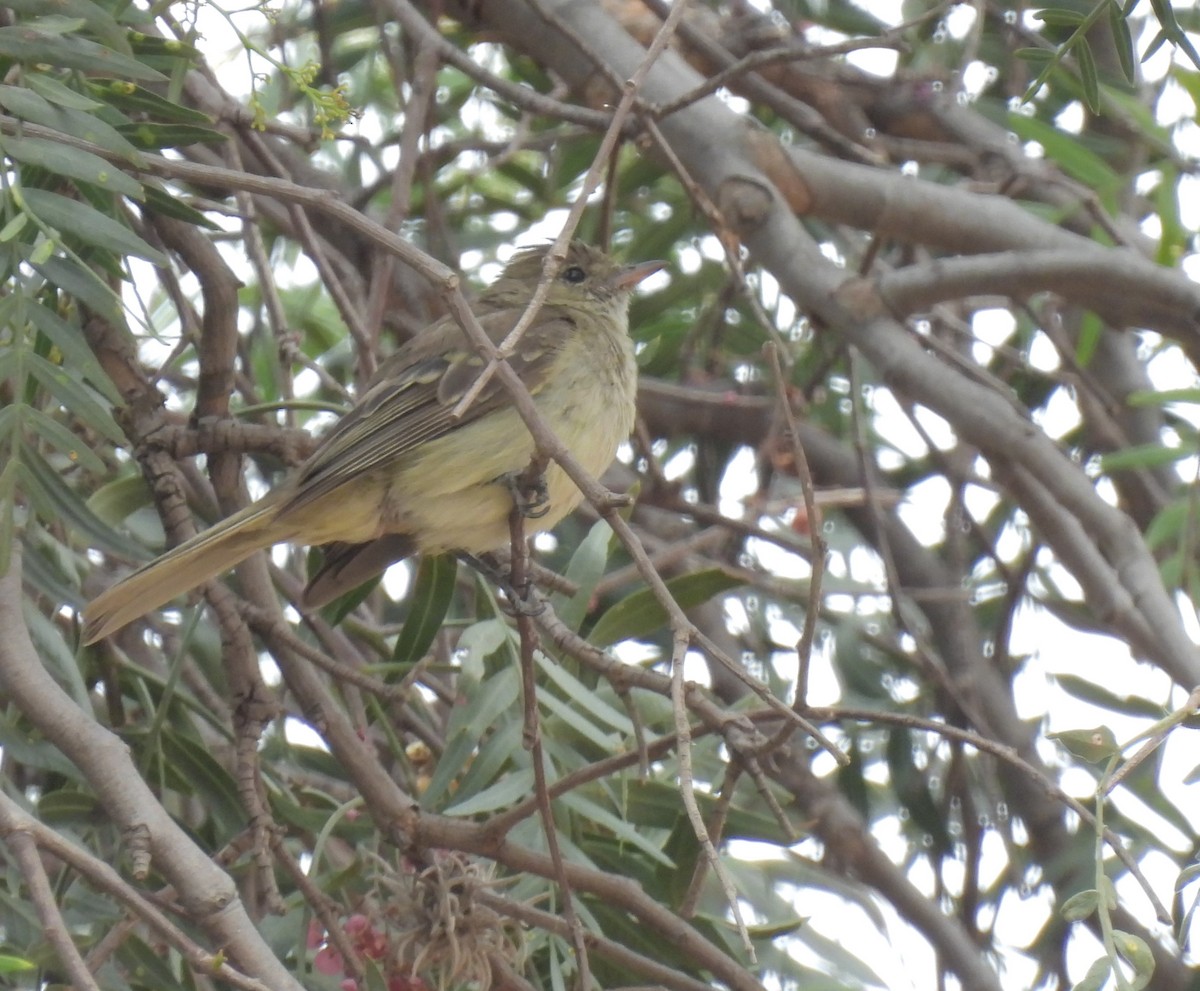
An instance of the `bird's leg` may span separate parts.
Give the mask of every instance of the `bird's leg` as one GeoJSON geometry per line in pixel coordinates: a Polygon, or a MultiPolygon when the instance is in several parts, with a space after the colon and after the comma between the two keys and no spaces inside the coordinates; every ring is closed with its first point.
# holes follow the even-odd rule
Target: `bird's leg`
{"type": "Polygon", "coordinates": [[[511,569],[491,553],[479,556],[458,550],[454,555],[458,560],[474,569],[499,588],[504,595],[512,615],[538,615],[545,607],[544,600],[532,601],[530,594],[534,583],[531,577],[526,577],[519,589],[512,579],[511,569]]]}
{"type": "Polygon", "coordinates": [[[455,551],[454,556],[461,562],[469,566],[481,574],[489,581],[499,586],[507,593],[509,574],[507,567],[492,554],[477,555],[464,551],[455,551]]]}
{"type": "Polygon", "coordinates": [[[551,507],[545,475],[549,459],[536,451],[527,466],[521,472],[505,474],[504,479],[513,497],[513,508],[509,515],[510,543],[511,557],[508,582],[503,586],[514,614],[519,618],[534,614],[542,608],[533,604],[533,582],[529,575],[529,548],[525,530],[525,520],[544,517],[551,507]]]}
{"type": "Polygon", "coordinates": [[[549,492],[545,477],[546,460],[535,457],[526,468],[519,472],[505,474],[502,478],[512,497],[515,507],[525,519],[540,519],[548,513],[550,508],[549,492]]]}

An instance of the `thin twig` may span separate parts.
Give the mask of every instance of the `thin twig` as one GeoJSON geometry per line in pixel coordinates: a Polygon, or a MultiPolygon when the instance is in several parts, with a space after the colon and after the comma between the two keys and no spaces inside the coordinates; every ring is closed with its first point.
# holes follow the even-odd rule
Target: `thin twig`
{"type": "Polygon", "coordinates": [[[579,991],[588,991],[591,987],[591,969],[584,929],[575,907],[571,886],[564,867],[546,774],[547,759],[543,747],[538,710],[535,653],[539,647],[539,636],[529,611],[533,603],[532,587],[529,583],[527,571],[529,549],[524,526],[525,514],[518,502],[525,491],[536,485],[544,485],[544,474],[549,462],[543,457],[535,455],[527,469],[514,481],[514,489],[518,493],[509,516],[511,558],[509,579],[519,639],[524,722],[524,741],[533,765],[536,800],[561,902],[560,910],[569,930],[577,961],[579,991]]]}

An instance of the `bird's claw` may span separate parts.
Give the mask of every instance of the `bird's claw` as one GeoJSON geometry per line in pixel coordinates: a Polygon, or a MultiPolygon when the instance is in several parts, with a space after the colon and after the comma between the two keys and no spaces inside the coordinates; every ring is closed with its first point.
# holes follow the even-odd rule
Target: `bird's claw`
{"type": "Polygon", "coordinates": [[[515,506],[525,519],[540,519],[550,511],[550,499],[547,482],[541,473],[530,479],[528,471],[504,476],[505,482],[512,496],[515,506]]]}

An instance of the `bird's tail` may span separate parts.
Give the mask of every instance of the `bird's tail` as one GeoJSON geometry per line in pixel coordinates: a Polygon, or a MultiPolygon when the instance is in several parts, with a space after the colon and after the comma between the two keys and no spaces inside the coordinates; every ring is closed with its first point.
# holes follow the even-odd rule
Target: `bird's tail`
{"type": "Polygon", "coordinates": [[[277,514],[278,502],[269,496],[208,529],[149,563],[97,596],[85,609],[84,644],[90,644],[115,632],[136,618],[162,605],[241,562],[258,550],[287,539],[289,535],[272,526],[277,514]]]}

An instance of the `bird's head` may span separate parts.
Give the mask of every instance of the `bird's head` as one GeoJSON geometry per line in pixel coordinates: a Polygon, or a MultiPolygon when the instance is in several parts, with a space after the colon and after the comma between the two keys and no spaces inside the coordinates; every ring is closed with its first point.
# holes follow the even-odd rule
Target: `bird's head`
{"type": "MultiPolygon", "coordinates": [[[[665,262],[655,261],[629,265],[623,265],[599,249],[579,241],[572,241],[568,247],[565,257],[548,289],[545,305],[571,308],[582,307],[592,311],[614,308],[623,312],[634,287],[648,276],[664,267],[665,262]]],[[[492,306],[523,306],[528,303],[543,275],[545,261],[551,246],[538,246],[519,251],[508,263],[499,279],[483,293],[481,301],[492,306]]]]}

